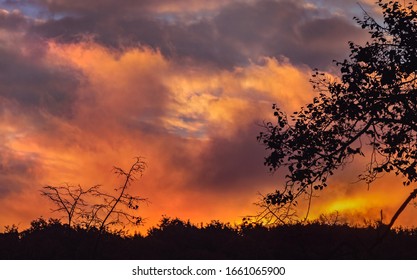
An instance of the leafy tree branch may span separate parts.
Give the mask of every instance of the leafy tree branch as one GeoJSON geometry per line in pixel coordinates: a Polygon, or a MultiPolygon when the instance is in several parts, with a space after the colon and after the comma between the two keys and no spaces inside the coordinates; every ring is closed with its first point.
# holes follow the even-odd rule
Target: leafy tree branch
{"type": "MultiPolygon", "coordinates": [[[[264,129],[257,138],[270,153],[265,159],[265,164],[272,173],[281,168],[286,168],[286,184],[283,191],[278,190],[262,198],[263,209],[267,210],[274,206],[293,204],[303,195],[312,196],[313,192],[327,187],[328,178],[338,169],[351,162],[358,156],[369,158],[366,170],[358,177],[370,184],[384,173],[395,173],[403,178],[403,184],[407,186],[417,181],[417,15],[413,3],[403,6],[397,1],[387,2],[380,0],[376,3],[382,9],[383,23],[379,23],[366,12],[363,19],[355,18],[356,22],[364,29],[369,32],[371,40],[362,46],[349,41],[350,54],[347,59],[335,62],[340,71],[340,78],[332,79],[316,69],[311,80],[312,86],[318,95],[312,102],[289,116],[275,104],[273,106],[275,122],[264,123],[264,129]]],[[[390,222],[390,228],[398,216],[415,195],[414,190],[390,222]]]]}

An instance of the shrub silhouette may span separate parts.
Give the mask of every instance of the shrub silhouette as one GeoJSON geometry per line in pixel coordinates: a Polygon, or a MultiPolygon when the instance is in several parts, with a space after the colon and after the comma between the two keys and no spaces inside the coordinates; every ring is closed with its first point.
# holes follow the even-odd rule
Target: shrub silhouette
{"type": "Polygon", "coordinates": [[[45,220],[41,218],[34,221],[29,229],[19,232],[16,228],[0,234],[0,259],[162,259],[414,259],[417,254],[417,230],[400,228],[395,231],[391,230],[381,244],[372,251],[368,251],[369,245],[378,235],[378,229],[374,227],[354,228],[344,224],[331,225],[318,222],[271,227],[249,224],[238,226],[232,226],[216,221],[206,225],[197,226],[188,221],[164,217],[156,227],[150,229],[147,236],[136,235],[132,236],[120,235],[114,232],[108,232],[102,233],[97,230],[87,230],[83,228],[69,227],[58,220],[45,220]],[[101,246],[95,255],[90,254],[97,236],[101,236],[101,246]]]}

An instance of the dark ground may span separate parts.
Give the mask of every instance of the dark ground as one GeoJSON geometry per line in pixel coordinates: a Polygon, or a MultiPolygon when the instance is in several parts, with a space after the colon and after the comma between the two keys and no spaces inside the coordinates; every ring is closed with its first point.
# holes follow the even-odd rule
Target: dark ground
{"type": "Polygon", "coordinates": [[[100,235],[96,230],[87,231],[81,228],[70,228],[56,220],[47,221],[40,219],[32,222],[32,226],[28,229],[20,232],[16,228],[8,227],[0,236],[0,259],[114,259],[323,259],[417,259],[417,229],[401,229],[391,230],[387,236],[372,249],[382,232],[381,228],[371,226],[360,228],[343,225],[328,225],[321,223],[300,224],[267,228],[257,225],[248,225],[235,227],[219,222],[213,222],[205,226],[196,226],[190,223],[175,219],[164,218],[158,226],[151,229],[146,237],[138,235],[126,237],[117,233],[105,233],[100,235]]]}

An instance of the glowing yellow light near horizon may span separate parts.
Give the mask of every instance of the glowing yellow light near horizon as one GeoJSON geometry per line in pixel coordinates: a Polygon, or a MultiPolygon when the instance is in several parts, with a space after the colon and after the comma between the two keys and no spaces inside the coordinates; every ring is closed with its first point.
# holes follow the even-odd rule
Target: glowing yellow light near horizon
{"type": "Polygon", "coordinates": [[[333,202],[325,209],[329,212],[342,211],[346,211],[353,210],[355,211],[367,208],[367,206],[370,206],[368,202],[361,198],[349,198],[345,199],[341,199],[333,202]]]}

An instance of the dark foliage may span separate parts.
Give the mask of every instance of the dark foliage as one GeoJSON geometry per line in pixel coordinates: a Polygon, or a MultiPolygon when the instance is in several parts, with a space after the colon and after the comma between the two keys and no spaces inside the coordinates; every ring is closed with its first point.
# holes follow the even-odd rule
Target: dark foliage
{"type": "Polygon", "coordinates": [[[417,180],[417,13],[411,2],[408,6],[403,6],[397,1],[377,1],[383,13],[383,22],[379,23],[365,12],[364,19],[355,19],[361,27],[370,33],[371,40],[362,46],[351,42],[349,59],[336,63],[340,71],[340,79],[331,79],[318,71],[313,75],[312,81],[313,87],[318,93],[311,103],[289,116],[276,105],[273,106],[276,123],[265,123],[265,131],[260,134],[258,139],[271,152],[265,159],[265,165],[274,171],[282,167],[287,167],[287,182],[285,188],[264,196],[263,203],[264,208],[273,206],[278,209],[292,203],[302,195],[312,196],[314,190],[321,190],[327,186],[328,178],[338,169],[349,163],[357,156],[368,156],[369,160],[366,170],[359,176],[369,184],[384,173],[393,173],[402,176],[404,185],[409,185],[417,180]]]}
{"type": "Polygon", "coordinates": [[[383,242],[371,250],[370,244],[374,243],[382,231],[378,227],[356,228],[338,224],[330,225],[317,222],[308,224],[287,225],[270,228],[252,224],[235,227],[216,221],[204,226],[199,226],[177,219],[164,218],[158,226],[150,229],[147,236],[136,235],[128,237],[109,232],[101,233],[102,242],[94,255],[91,254],[99,231],[80,228],[71,228],[55,220],[46,221],[42,219],[35,220],[29,229],[19,232],[14,228],[10,228],[0,235],[0,259],[91,259],[93,255],[95,259],[415,259],[417,255],[417,230],[413,229],[408,230],[402,229],[390,232],[383,242]]]}

